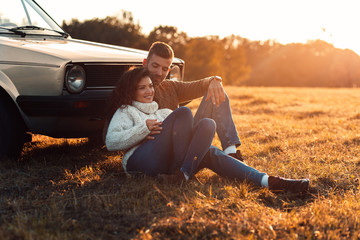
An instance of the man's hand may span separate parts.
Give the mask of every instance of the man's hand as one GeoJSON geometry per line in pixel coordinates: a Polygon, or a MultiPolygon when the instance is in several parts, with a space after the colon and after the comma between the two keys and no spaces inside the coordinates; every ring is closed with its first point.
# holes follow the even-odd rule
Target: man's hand
{"type": "Polygon", "coordinates": [[[162,129],[161,124],[162,126],[162,122],[160,122],[155,119],[147,119],[146,122],[146,124],[149,130],[150,130],[150,134],[145,138],[149,140],[155,139],[156,138],[151,135],[161,134],[160,133],[162,129]]]}
{"type": "Polygon", "coordinates": [[[208,90],[206,101],[210,99],[211,98],[213,104],[215,104],[218,106],[223,102],[225,101],[225,91],[222,85],[221,81],[222,81],[221,77],[215,76],[216,77],[211,77],[211,81],[208,90]]]}

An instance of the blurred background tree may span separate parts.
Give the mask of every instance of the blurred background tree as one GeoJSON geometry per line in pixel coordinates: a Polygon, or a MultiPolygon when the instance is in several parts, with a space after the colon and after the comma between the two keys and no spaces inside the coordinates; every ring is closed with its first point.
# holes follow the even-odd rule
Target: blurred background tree
{"type": "Polygon", "coordinates": [[[221,71],[220,73],[224,80],[223,79],[224,84],[229,85],[240,85],[248,79],[251,72],[251,67],[249,63],[248,64],[248,59],[246,49],[242,43],[243,39],[238,36],[233,35],[223,39],[221,47],[223,50],[223,54],[221,64],[221,71]]]}
{"type": "Polygon", "coordinates": [[[141,26],[135,23],[131,12],[123,11],[117,16],[109,16],[103,19],[97,18],[81,22],[73,18],[69,23],[63,22],[62,28],[74,38],[147,50],[154,41],[162,41],[170,44],[173,48],[176,56],[186,61],[185,74],[185,80],[194,80],[213,75],[222,76],[224,85],[267,86],[319,87],[360,87],[360,56],[348,49],[337,49],[332,44],[319,40],[310,41],[304,44],[300,43],[294,43],[283,45],[273,40],[261,41],[253,41],[234,35],[223,38],[216,36],[192,37],[172,26],[157,26],[147,35],[143,34],[141,26]]]}
{"type": "Polygon", "coordinates": [[[159,25],[161,26],[156,27],[151,31],[147,37],[148,45],[149,45],[147,49],[150,48],[151,44],[156,41],[160,41],[168,43],[173,49],[177,57],[182,58],[186,57],[185,56],[185,52],[187,44],[189,40],[189,38],[185,32],[180,32],[176,27],[170,26],[163,26],[159,25]]]}
{"type": "Polygon", "coordinates": [[[97,18],[80,22],[76,19],[72,19],[70,23],[63,22],[62,27],[66,32],[70,33],[73,38],[87,40],[97,42],[110,44],[136,48],[141,49],[145,49],[148,44],[146,37],[142,34],[140,25],[134,23],[132,13],[126,11],[122,11],[122,13],[117,16],[109,16],[103,19],[97,18]]]}
{"type": "Polygon", "coordinates": [[[350,87],[359,86],[360,82],[360,57],[351,50],[344,50],[335,48],[330,44],[324,41],[318,40],[306,42],[306,44],[296,43],[278,46],[262,60],[258,60],[252,67],[252,72],[245,85],[258,86],[281,86],[304,87],[350,87]]]}
{"type": "Polygon", "coordinates": [[[185,73],[186,79],[191,79],[191,80],[203,78],[212,75],[220,75],[221,67],[221,60],[223,51],[220,46],[218,37],[209,36],[207,37],[203,37],[191,38],[187,44],[186,47],[184,59],[186,63],[185,73]]]}

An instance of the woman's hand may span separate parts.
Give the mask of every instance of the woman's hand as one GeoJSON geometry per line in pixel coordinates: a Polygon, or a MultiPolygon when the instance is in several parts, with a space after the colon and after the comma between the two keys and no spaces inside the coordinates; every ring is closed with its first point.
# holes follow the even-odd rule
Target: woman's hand
{"type": "Polygon", "coordinates": [[[145,138],[149,140],[155,139],[152,135],[160,134],[162,129],[161,124],[162,126],[162,123],[155,119],[147,119],[146,122],[146,124],[149,130],[150,130],[150,134],[145,138]]]}

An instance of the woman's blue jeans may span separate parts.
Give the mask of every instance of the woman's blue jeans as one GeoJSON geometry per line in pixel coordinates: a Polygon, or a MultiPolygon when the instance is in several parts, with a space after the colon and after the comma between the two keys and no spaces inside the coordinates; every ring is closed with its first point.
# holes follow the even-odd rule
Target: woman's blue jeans
{"type": "Polygon", "coordinates": [[[148,140],[139,147],[128,160],[127,165],[127,170],[129,173],[134,172],[140,172],[154,176],[158,174],[172,174],[179,168],[190,177],[198,170],[202,159],[209,149],[215,134],[215,122],[209,118],[201,119],[194,127],[194,121],[192,113],[190,109],[186,107],[180,107],[170,114],[164,121],[162,125],[163,129],[159,135],[154,135],[155,140],[148,140]]]}
{"type": "Polygon", "coordinates": [[[210,146],[209,150],[208,150],[194,174],[195,174],[202,169],[206,168],[210,169],[222,177],[226,177],[232,179],[236,179],[242,181],[246,180],[253,183],[258,186],[261,186],[261,179],[267,173],[263,173],[252,167],[251,167],[244,163],[226,154],[218,148],[214,146],[210,146]]]}
{"type": "Polygon", "coordinates": [[[158,174],[172,174],[180,168],[190,176],[195,174],[202,169],[206,168],[210,169],[221,176],[241,180],[247,180],[261,187],[261,179],[265,174],[226,154],[218,148],[210,145],[214,137],[215,125],[211,119],[203,119],[194,127],[191,111],[187,108],[181,107],[168,116],[163,123],[163,129],[160,135],[155,135],[155,140],[148,140],[137,149],[127,162],[127,170],[129,173],[134,172],[139,172],[154,176],[158,174]]]}

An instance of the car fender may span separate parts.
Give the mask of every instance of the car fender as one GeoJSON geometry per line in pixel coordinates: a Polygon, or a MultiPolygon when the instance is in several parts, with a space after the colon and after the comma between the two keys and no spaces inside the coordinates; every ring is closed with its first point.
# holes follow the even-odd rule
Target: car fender
{"type": "Polygon", "coordinates": [[[14,84],[13,83],[3,71],[0,71],[0,87],[4,89],[12,99],[14,103],[15,102],[16,102],[15,100],[19,93],[16,88],[14,84]]]}

